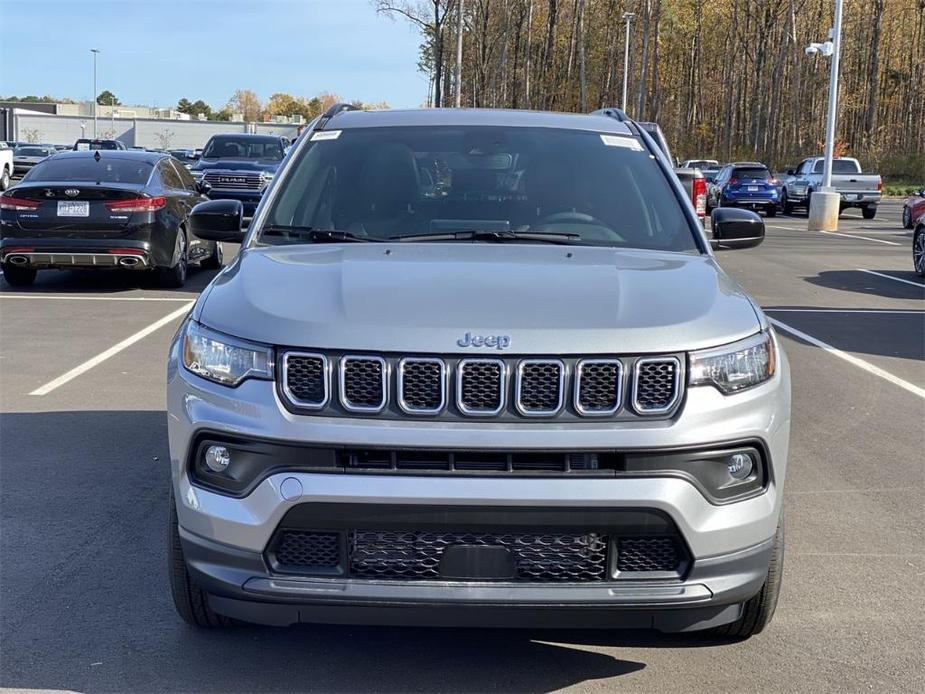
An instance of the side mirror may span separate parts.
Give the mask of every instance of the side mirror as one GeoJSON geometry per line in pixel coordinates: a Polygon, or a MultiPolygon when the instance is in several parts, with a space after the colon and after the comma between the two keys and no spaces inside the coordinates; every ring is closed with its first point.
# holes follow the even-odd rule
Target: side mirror
{"type": "Polygon", "coordinates": [[[220,241],[239,243],[243,241],[245,234],[243,227],[243,204],[237,200],[213,200],[197,204],[190,213],[189,222],[190,232],[195,236],[203,240],[220,241]]]}
{"type": "Polygon", "coordinates": [[[788,169],[787,168],[786,173],[788,176],[794,176],[795,174],[795,170],[793,169],[788,169]]]}
{"type": "Polygon", "coordinates": [[[716,208],[711,215],[711,223],[712,231],[711,246],[715,249],[739,249],[755,247],[763,242],[765,234],[765,227],[762,218],[756,213],[749,210],[733,208],[716,208]]]}
{"type": "Polygon", "coordinates": [[[197,188],[199,192],[203,195],[208,195],[212,188],[211,184],[204,180],[197,182],[197,188]]]}

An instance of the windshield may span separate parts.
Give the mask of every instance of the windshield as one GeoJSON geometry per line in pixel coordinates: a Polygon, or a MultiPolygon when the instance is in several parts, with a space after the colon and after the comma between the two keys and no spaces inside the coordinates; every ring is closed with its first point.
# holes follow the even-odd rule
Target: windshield
{"type": "MultiPolygon", "coordinates": [[[[856,174],[861,172],[858,165],[855,161],[846,159],[833,159],[832,164],[832,174],[856,174]]],[[[824,161],[821,159],[816,161],[814,168],[814,173],[823,173],[824,161]]]]}
{"type": "Polygon", "coordinates": [[[95,157],[74,157],[58,155],[59,156],[44,160],[33,167],[23,179],[31,182],[44,181],[62,182],[67,181],[80,181],[87,182],[145,184],[149,178],[153,167],[150,163],[136,159],[124,159],[109,157],[102,157],[97,161],[95,157]]]}
{"type": "Polygon", "coordinates": [[[736,179],[761,180],[769,180],[771,177],[769,170],[767,168],[759,167],[749,167],[747,168],[737,168],[733,170],[731,178],[736,179]]]}
{"type": "Polygon", "coordinates": [[[48,149],[37,147],[19,147],[14,150],[14,155],[19,156],[38,157],[42,157],[46,156],[50,153],[48,149]]]}
{"type": "Polygon", "coordinates": [[[272,204],[257,241],[269,244],[305,242],[279,233],[280,228],[342,230],[358,236],[379,239],[416,234],[473,231],[571,234],[568,242],[677,251],[696,251],[698,247],[690,224],[664,173],[635,137],[543,128],[447,127],[413,127],[364,128],[327,132],[300,156],[272,204]]]}
{"type": "Polygon", "coordinates": [[[279,161],[283,158],[283,152],[280,140],[273,138],[262,139],[250,138],[242,138],[234,136],[215,136],[208,143],[202,155],[206,159],[261,159],[279,161]]]}

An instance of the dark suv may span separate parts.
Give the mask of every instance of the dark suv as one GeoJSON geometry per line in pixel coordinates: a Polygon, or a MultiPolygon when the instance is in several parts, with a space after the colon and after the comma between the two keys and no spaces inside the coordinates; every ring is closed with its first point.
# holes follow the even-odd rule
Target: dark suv
{"type": "Polygon", "coordinates": [[[252,216],[262,196],[283,158],[285,150],[289,145],[288,139],[283,137],[240,133],[216,135],[210,138],[199,160],[189,169],[197,180],[207,182],[211,187],[210,198],[239,200],[243,203],[245,217],[252,216]]]}

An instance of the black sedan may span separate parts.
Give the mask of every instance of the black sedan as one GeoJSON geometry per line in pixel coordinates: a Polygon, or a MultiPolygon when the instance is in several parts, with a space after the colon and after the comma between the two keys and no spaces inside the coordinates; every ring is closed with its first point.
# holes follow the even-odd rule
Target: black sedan
{"type": "Polygon", "coordinates": [[[112,268],[157,272],[163,287],[180,287],[185,283],[188,264],[197,261],[204,268],[218,268],[222,265],[221,245],[189,236],[187,221],[191,208],[204,199],[209,184],[197,184],[183,165],[168,155],[143,151],[64,151],[35,165],[19,184],[0,195],[0,264],[7,284],[20,286],[32,284],[39,269],[112,268]]]}

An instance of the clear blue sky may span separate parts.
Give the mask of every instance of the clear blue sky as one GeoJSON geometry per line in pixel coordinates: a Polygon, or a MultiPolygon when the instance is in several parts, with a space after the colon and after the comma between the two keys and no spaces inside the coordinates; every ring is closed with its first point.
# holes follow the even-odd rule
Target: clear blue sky
{"type": "Polygon", "coordinates": [[[393,107],[417,107],[426,100],[427,79],[417,71],[419,36],[406,21],[379,16],[367,0],[0,0],[0,95],[49,95],[79,100],[88,99],[92,90],[91,48],[98,48],[98,90],[109,89],[125,104],[168,106],[182,98],[202,99],[218,109],[237,88],[253,89],[264,101],[276,91],[311,97],[324,90],[369,102],[387,101],[393,107]]]}

